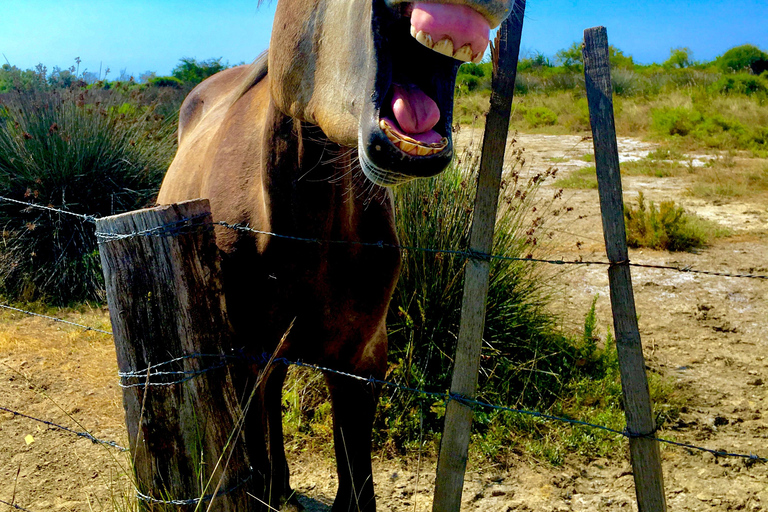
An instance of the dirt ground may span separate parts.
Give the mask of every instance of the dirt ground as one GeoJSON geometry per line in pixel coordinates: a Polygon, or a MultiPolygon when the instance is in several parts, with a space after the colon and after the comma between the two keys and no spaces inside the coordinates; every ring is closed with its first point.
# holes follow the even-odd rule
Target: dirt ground
{"type": "MultiPolygon", "coordinates": [[[[637,268],[632,273],[641,332],[648,368],[683,383],[691,397],[676,425],[667,425],[658,435],[719,450],[768,456],[768,367],[765,334],[768,330],[768,284],[765,280],[729,278],[637,268]]],[[[0,406],[127,445],[111,337],[11,312],[0,312],[0,406]]],[[[124,469],[130,467],[127,454],[21,416],[0,411],[0,500],[34,511],[126,510],[131,488],[124,469]]],[[[462,510],[494,511],[637,511],[631,471],[626,452],[609,459],[589,460],[573,457],[557,468],[520,458],[505,470],[470,459],[462,510]]],[[[686,178],[624,178],[625,200],[632,201],[641,189],[650,200],[673,199],[688,210],[732,228],[734,234],[697,253],[671,253],[644,249],[629,251],[632,262],[679,266],[735,273],[768,274],[768,211],[765,205],[734,202],[716,204],[688,197],[686,178]]],[[[768,511],[768,466],[665,446],[662,452],[668,508],[677,511],[733,510],[768,511]]],[[[563,214],[554,228],[550,255],[555,258],[594,260],[604,258],[597,190],[566,190],[563,201],[574,210],[563,214]]],[[[379,510],[431,511],[435,461],[413,461],[374,460],[379,510]]],[[[559,294],[554,307],[563,314],[565,328],[578,329],[596,293],[598,316],[605,325],[610,317],[606,268],[578,266],[557,275],[559,294]]],[[[526,149],[526,172],[534,173],[555,164],[561,176],[588,164],[579,158],[591,151],[591,141],[576,136],[517,135],[518,143],[526,149]]],[[[292,482],[308,510],[328,511],[335,492],[336,473],[329,459],[306,453],[292,453],[292,482]]],[[[620,143],[621,160],[643,158],[656,145],[624,137],[620,143]]],[[[85,310],[66,317],[71,321],[109,330],[105,311],[85,310]]],[[[690,155],[692,165],[701,165],[712,156],[690,155]]],[[[464,142],[474,134],[464,132],[464,142]]]]}

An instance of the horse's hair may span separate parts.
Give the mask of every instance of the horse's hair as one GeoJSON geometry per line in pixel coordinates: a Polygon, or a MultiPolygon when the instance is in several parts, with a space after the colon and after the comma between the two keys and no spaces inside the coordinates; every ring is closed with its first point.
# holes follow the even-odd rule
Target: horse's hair
{"type": "Polygon", "coordinates": [[[231,97],[236,101],[249,91],[254,86],[258,83],[267,75],[268,67],[268,54],[269,50],[267,49],[260,54],[250,65],[248,71],[235,91],[235,94],[231,97]]]}

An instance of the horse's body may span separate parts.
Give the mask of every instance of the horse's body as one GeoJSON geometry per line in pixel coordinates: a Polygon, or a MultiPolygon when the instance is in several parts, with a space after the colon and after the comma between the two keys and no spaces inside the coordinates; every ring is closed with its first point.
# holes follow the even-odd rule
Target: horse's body
{"type": "MultiPolygon", "coordinates": [[[[262,57],[251,65],[228,69],[203,82],[187,97],[180,113],[179,150],[163,184],[158,202],[169,203],[200,197],[209,198],[214,220],[245,224],[257,229],[295,237],[323,240],[396,243],[391,194],[385,185],[440,172],[452,158],[451,123],[453,81],[459,61],[436,54],[409,36],[409,17],[416,28],[455,33],[454,40],[468,41],[457,58],[482,56],[477,27],[462,28],[457,21],[416,20],[423,12],[440,17],[443,4],[390,5],[381,0],[279,0],[268,59],[262,57]],[[424,63],[397,63],[407,57],[424,63]]],[[[277,354],[354,374],[383,378],[387,355],[386,312],[401,264],[398,251],[362,245],[310,243],[217,227],[217,243],[222,251],[227,308],[235,331],[237,348],[257,357],[273,351],[291,323],[295,322],[277,354]]],[[[368,384],[332,374],[326,375],[333,408],[339,487],[333,511],[375,510],[370,453],[376,391],[368,384]]],[[[264,375],[247,418],[246,440],[260,498],[278,508],[290,494],[282,437],[280,394],[286,367],[273,364],[264,375]]],[[[488,28],[507,15],[512,2],[457,1],[445,10],[488,28]]],[[[237,377],[241,388],[254,383],[259,370],[256,364],[237,377]]]]}

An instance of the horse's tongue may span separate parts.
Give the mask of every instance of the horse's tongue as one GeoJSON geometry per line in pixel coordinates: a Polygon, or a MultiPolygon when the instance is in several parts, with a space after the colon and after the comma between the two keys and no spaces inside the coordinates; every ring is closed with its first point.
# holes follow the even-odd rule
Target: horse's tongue
{"type": "Polygon", "coordinates": [[[429,134],[440,119],[440,112],[436,102],[416,87],[403,87],[394,83],[391,107],[400,130],[405,134],[417,140],[424,138],[429,134]],[[425,133],[425,137],[418,136],[425,133]]]}

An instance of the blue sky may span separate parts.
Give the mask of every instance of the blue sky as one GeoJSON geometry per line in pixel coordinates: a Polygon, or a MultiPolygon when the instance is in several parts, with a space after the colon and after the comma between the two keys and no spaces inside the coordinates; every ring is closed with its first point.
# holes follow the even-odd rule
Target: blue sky
{"type": "MultiPolygon", "coordinates": [[[[80,68],[95,72],[110,67],[113,79],[122,69],[137,76],[148,70],[167,75],[182,56],[203,59],[222,57],[231,64],[250,60],[267,47],[276,0],[265,0],[259,8],[256,0],[27,0],[0,0],[0,51],[10,63],[25,69],[42,62],[50,69],[55,65],[67,68],[79,56],[82,60],[80,68]]],[[[686,46],[691,48],[695,59],[710,60],[732,46],[751,42],[768,52],[768,0],[698,1],[647,0],[612,1],[605,0],[528,0],[522,45],[524,50],[541,52],[549,56],[582,37],[583,29],[598,25],[607,26],[610,42],[642,63],[665,61],[672,47],[686,46]]]]}

